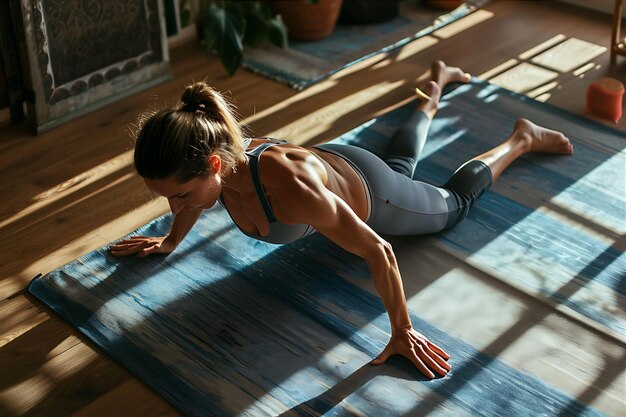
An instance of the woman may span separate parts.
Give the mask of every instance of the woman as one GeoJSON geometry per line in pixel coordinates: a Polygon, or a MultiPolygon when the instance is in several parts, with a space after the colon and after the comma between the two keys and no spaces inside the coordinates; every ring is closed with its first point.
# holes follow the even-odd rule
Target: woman
{"type": "Polygon", "coordinates": [[[135,167],[151,191],[167,198],[175,217],[169,234],[164,237],[135,236],[112,245],[110,249],[113,255],[168,253],[173,251],[195,223],[202,211],[213,206],[219,200],[240,230],[252,237],[274,243],[290,242],[317,231],[344,249],[363,258],[368,264],[375,286],[383,301],[391,321],[392,334],[387,346],[372,363],[380,364],[396,353],[405,356],[427,377],[444,376],[450,369],[448,354],[413,328],[409,317],[401,278],[392,248],[379,234],[411,234],[434,233],[451,227],[463,219],[474,202],[516,158],[528,152],[571,154],[574,148],[563,134],[543,128],[523,119],[517,120],[513,133],[499,146],[469,161],[456,171],[442,188],[411,179],[431,121],[437,109],[441,91],[448,83],[469,82],[469,75],[436,60],[431,69],[432,80],[419,87],[426,93],[417,106],[417,110],[392,138],[384,161],[366,150],[348,145],[327,144],[306,148],[265,138],[245,139],[230,108],[221,95],[203,83],[196,83],[186,88],[181,97],[182,104],[176,110],[163,110],[150,116],[142,123],[137,136],[135,152],[135,167]]]}

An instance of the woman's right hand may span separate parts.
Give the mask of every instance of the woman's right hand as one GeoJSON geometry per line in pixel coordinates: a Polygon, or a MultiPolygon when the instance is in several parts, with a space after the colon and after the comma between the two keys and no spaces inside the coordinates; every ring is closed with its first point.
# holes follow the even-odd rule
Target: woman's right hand
{"type": "Polygon", "coordinates": [[[115,256],[124,256],[136,254],[140,257],[144,257],[153,254],[167,254],[172,252],[176,248],[176,244],[169,236],[161,237],[133,236],[128,239],[123,240],[109,246],[110,253],[115,256]]]}

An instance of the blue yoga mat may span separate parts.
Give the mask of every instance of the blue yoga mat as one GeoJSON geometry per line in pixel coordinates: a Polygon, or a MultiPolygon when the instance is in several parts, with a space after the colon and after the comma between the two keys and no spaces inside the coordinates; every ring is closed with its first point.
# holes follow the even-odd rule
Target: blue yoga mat
{"type": "MultiPolygon", "coordinates": [[[[432,411],[444,415],[557,415],[567,410],[582,416],[600,415],[567,395],[476,350],[411,313],[413,324],[452,353],[453,371],[444,379],[428,381],[402,359],[392,360],[389,366],[374,367],[367,364],[383,349],[390,331],[384,307],[377,297],[340,277],[340,272],[367,278],[367,266],[317,235],[290,245],[276,246],[251,240],[233,228],[227,214],[221,208],[207,211],[176,253],[166,257],[114,259],[103,249],[91,253],[61,269],[33,281],[28,290],[186,415],[197,416],[279,415],[290,410],[301,416],[311,412],[333,416],[348,415],[353,407],[370,415],[432,411]]],[[[137,233],[160,236],[169,230],[169,215],[141,228],[137,233]]]]}
{"type": "MultiPolygon", "coordinates": [[[[31,282],[29,291],[187,416],[280,415],[396,415],[601,415],[598,411],[534,377],[481,352],[410,312],[414,325],[452,354],[452,372],[447,377],[428,381],[406,361],[394,357],[386,366],[374,367],[368,364],[384,347],[390,331],[384,307],[378,298],[354,282],[369,280],[367,265],[317,234],[289,245],[272,245],[247,238],[233,226],[225,212],[219,207],[206,211],[178,249],[168,256],[113,258],[104,247],[31,282]]],[[[484,198],[468,220],[449,233],[432,239],[478,265],[479,253],[528,219],[544,222],[544,217],[534,217],[542,198],[554,199],[622,152],[623,135],[485,84],[479,83],[461,87],[447,96],[417,174],[444,181],[457,159],[462,161],[478,147],[490,147],[489,137],[507,135],[515,115],[540,116],[582,136],[573,138],[578,152],[585,160],[533,157],[518,162],[484,198]],[[553,171],[550,181],[522,186],[527,170],[540,167],[553,171]],[[496,220],[489,219],[499,198],[507,203],[496,220]],[[535,190],[529,207],[528,189],[535,190]],[[585,128],[597,133],[587,139],[585,128]]],[[[624,289],[614,283],[618,249],[589,249],[588,258],[546,260],[558,266],[558,260],[575,273],[581,285],[595,281],[604,288],[624,289]]],[[[410,109],[402,108],[341,137],[340,141],[355,141],[380,152],[394,122],[402,120],[410,109]]],[[[134,233],[163,236],[169,229],[171,216],[162,216],[134,233]]],[[[591,226],[595,238],[612,227],[606,218],[601,226],[591,226]]],[[[541,250],[543,242],[529,244],[526,254],[541,250]]],[[[552,223],[563,219],[544,210],[552,223]]],[[[600,245],[585,237],[585,245],[600,245]]],[[[582,221],[582,209],[574,218],[582,221]]],[[[611,194],[607,185],[600,192],[611,194]]],[[[595,198],[585,202],[597,206],[595,198]]]]}

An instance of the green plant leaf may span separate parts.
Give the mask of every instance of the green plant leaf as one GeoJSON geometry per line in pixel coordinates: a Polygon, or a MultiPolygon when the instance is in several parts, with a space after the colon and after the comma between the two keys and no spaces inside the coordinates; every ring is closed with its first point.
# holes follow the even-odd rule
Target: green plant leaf
{"type": "Polygon", "coordinates": [[[212,2],[207,9],[205,16],[204,29],[206,52],[210,54],[215,50],[223,65],[229,75],[233,75],[240,66],[243,58],[243,52],[242,35],[245,29],[245,23],[239,9],[231,8],[222,8],[212,2]]]}
{"type": "Polygon", "coordinates": [[[269,21],[269,25],[268,36],[271,43],[277,46],[284,48],[288,48],[288,31],[286,26],[281,16],[277,14],[273,19],[269,21]]]}
{"type": "Polygon", "coordinates": [[[242,2],[245,20],[246,20],[245,30],[243,38],[244,44],[253,47],[259,46],[268,36],[269,26],[268,22],[271,18],[271,15],[267,6],[258,2],[245,1],[247,2],[242,2]]]}

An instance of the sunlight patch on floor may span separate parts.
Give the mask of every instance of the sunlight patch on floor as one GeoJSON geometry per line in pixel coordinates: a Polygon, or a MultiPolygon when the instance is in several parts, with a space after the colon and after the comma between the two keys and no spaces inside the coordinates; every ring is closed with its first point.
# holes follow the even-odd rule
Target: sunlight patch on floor
{"type": "Polygon", "coordinates": [[[31,307],[31,302],[24,295],[20,295],[7,299],[0,302],[0,310],[6,318],[0,322],[0,347],[1,347],[20,337],[22,334],[26,333],[49,319],[49,314],[38,307],[31,307]]]}
{"type": "Polygon", "coordinates": [[[551,93],[543,93],[545,94],[541,94],[533,98],[537,101],[542,102],[547,102],[552,95],[551,93]]]}
{"type": "Polygon", "coordinates": [[[439,43],[439,39],[429,36],[425,36],[405,45],[399,49],[398,55],[393,57],[395,62],[402,61],[423,51],[439,43]]]}
{"type": "MultiPolygon", "coordinates": [[[[61,385],[61,381],[71,379],[98,359],[97,354],[85,345],[79,344],[44,363],[33,372],[34,376],[25,379],[18,383],[0,391],[0,401],[5,409],[13,411],[15,415],[23,415],[49,397],[50,393],[61,385]]],[[[40,413],[45,411],[40,409],[40,413]]]]}
{"type": "Polygon", "coordinates": [[[482,79],[487,80],[493,84],[521,94],[525,94],[529,97],[541,102],[546,102],[552,97],[554,90],[562,88],[556,80],[562,74],[571,72],[576,77],[583,78],[587,72],[593,69],[599,69],[598,65],[590,61],[607,51],[606,47],[575,38],[568,38],[562,34],[558,34],[518,55],[518,58],[512,58],[478,76],[482,79]]]}
{"type": "Polygon", "coordinates": [[[132,164],[132,160],[133,150],[129,150],[89,170],[83,172],[78,175],[63,182],[54,187],[47,190],[32,197],[32,201],[36,201],[48,199],[70,189],[74,190],[74,187],[79,184],[84,185],[92,183],[97,179],[101,178],[111,173],[119,170],[132,164]]]}
{"type": "Polygon", "coordinates": [[[558,87],[560,87],[559,86],[558,82],[554,81],[549,83],[548,83],[541,86],[533,90],[529,91],[526,95],[529,97],[534,98],[538,100],[538,97],[544,95],[550,91],[558,87]]]}
{"type": "Polygon", "coordinates": [[[583,78],[585,73],[595,68],[595,69],[599,69],[601,67],[593,62],[589,63],[584,65],[573,71],[573,74],[578,77],[583,78]]]}
{"type": "Polygon", "coordinates": [[[241,123],[245,125],[249,125],[262,119],[274,113],[280,112],[293,106],[298,102],[313,98],[315,96],[335,87],[338,81],[336,80],[329,80],[322,83],[318,83],[297,94],[290,97],[285,100],[266,109],[258,111],[242,120],[241,123]]]}
{"type": "Polygon", "coordinates": [[[0,392],[0,401],[3,405],[3,408],[12,412],[14,416],[22,415],[42,401],[55,386],[55,382],[44,375],[38,375],[27,379],[0,392]]]}
{"type": "Polygon", "coordinates": [[[346,109],[356,109],[388,93],[392,90],[399,87],[404,84],[404,80],[400,80],[395,82],[382,82],[370,86],[340,99],[328,105],[321,107],[312,114],[307,114],[287,124],[275,131],[268,133],[268,136],[280,137],[286,139],[290,142],[296,144],[302,144],[330,130],[336,122],[337,118],[337,108],[346,109]]]}
{"type": "MultiPolygon", "coordinates": [[[[97,194],[106,190],[113,188],[122,183],[129,180],[136,175],[133,173],[128,173],[117,178],[106,185],[94,191],[79,198],[73,199],[68,204],[53,211],[48,212],[44,215],[41,216],[41,219],[53,217],[66,210],[71,207],[75,206],[91,198],[97,194]]],[[[36,211],[45,209],[45,206],[52,202],[80,189],[102,178],[99,176],[91,181],[83,181],[80,187],[71,188],[71,191],[66,190],[62,192],[52,200],[50,199],[38,204],[31,204],[28,208],[21,211],[17,214],[6,219],[0,223],[0,229],[36,211]]]]}
{"type": "Polygon", "coordinates": [[[480,9],[472,13],[433,32],[433,35],[442,39],[447,39],[473,27],[493,17],[495,13],[482,9],[480,9]]]}
{"type": "Polygon", "coordinates": [[[518,93],[522,93],[536,88],[557,78],[559,73],[525,62],[522,63],[505,72],[500,74],[489,80],[491,83],[518,93]]]}
{"type": "Polygon", "coordinates": [[[553,70],[565,73],[572,71],[608,50],[606,47],[597,45],[575,38],[569,38],[563,42],[533,58],[531,62],[553,70]]]}
{"type": "Polygon", "coordinates": [[[487,80],[503,72],[512,68],[520,62],[516,59],[512,58],[499,65],[496,66],[486,72],[483,73],[477,76],[482,79],[487,80]]]}
{"type": "Polygon", "coordinates": [[[528,50],[519,55],[520,60],[526,60],[554,46],[568,38],[564,34],[559,34],[551,38],[528,50]]]}
{"type": "MultiPolygon", "coordinates": [[[[73,193],[99,181],[108,176],[125,169],[132,165],[132,149],[116,157],[59,184],[32,197],[31,202],[28,207],[5,219],[0,222],[0,230],[17,221],[31,214],[40,210],[44,210],[47,205],[67,197],[73,193]]],[[[129,177],[124,175],[123,178],[129,177]]]]}

